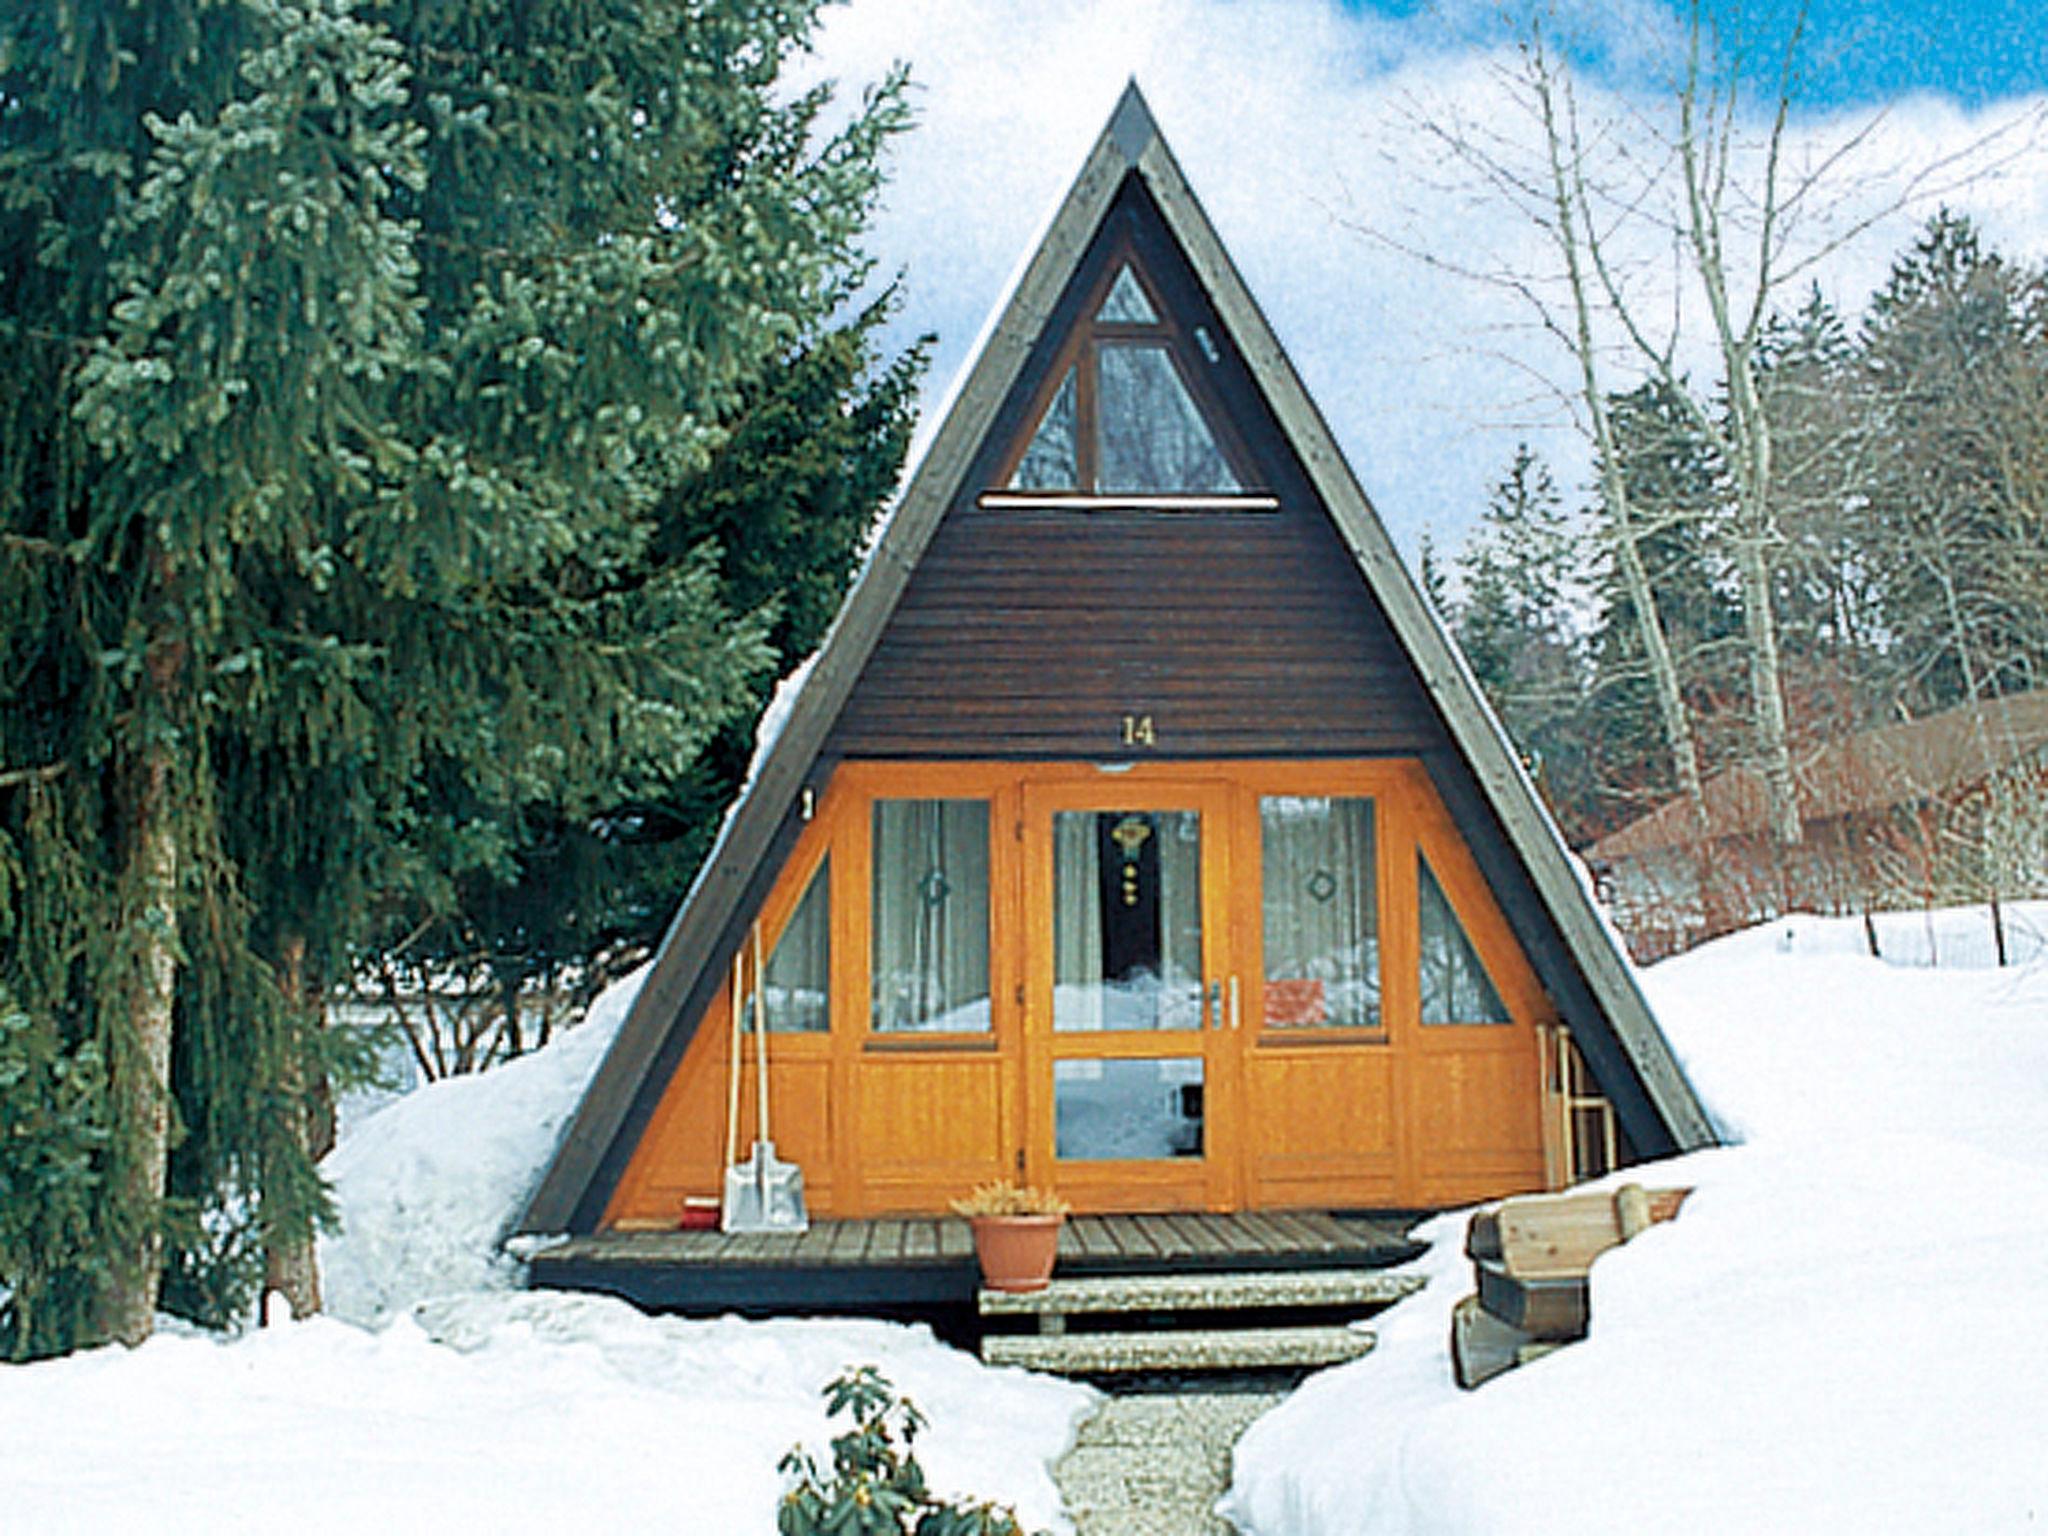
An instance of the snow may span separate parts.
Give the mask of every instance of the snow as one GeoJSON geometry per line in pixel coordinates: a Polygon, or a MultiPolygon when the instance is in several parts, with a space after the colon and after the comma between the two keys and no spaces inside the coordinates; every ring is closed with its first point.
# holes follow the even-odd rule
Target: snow
{"type": "Polygon", "coordinates": [[[1644,972],[1644,989],[1716,1121],[1738,1143],[1622,1177],[1697,1187],[1681,1216],[1597,1262],[1590,1338],[1466,1394],[1451,1385],[1447,1346],[1450,1306],[1471,1288],[1461,1212],[1434,1221],[1425,1291],[1382,1317],[1374,1355],[1313,1378],[1241,1440],[1224,1512],[1254,1536],[1372,1533],[2016,1530],[2048,1517],[2048,1460],[2039,1453],[2048,1342],[2031,1323],[2048,1301],[2048,903],[2005,912],[2011,969],[1995,969],[1984,908],[1881,919],[1875,959],[1861,921],[1794,917],[1734,936],[1644,972]]]}
{"type": "MultiPolygon", "coordinates": [[[[1626,1176],[1697,1187],[1681,1216],[1597,1263],[1592,1337],[1466,1395],[1450,1385],[1448,1309],[1470,1287],[1459,1213],[1429,1225],[1428,1288],[1379,1320],[1380,1348],[1360,1363],[1316,1375],[1241,1441],[1225,1512],[1254,1536],[1350,1533],[2019,1530],[2048,1516],[2048,1462],[2038,1454],[2048,1340],[2033,1324],[2048,1298],[2048,902],[2005,911],[2009,968],[1994,968],[1985,909],[1880,918],[1876,959],[1861,921],[1788,918],[1645,971],[1642,984],[1718,1124],[1739,1143],[1626,1176]]],[[[147,1344],[0,1370],[0,1529],[60,1533],[145,1524],[151,1531],[582,1529],[596,1508],[617,1525],[747,1534],[772,1528],[779,1456],[797,1441],[821,1451],[830,1432],[818,1388],[848,1364],[875,1363],[932,1416],[918,1450],[938,1488],[1015,1502],[1030,1526],[1067,1530],[1048,1470],[1096,1399],[1085,1388],[982,1365],[919,1329],[875,1322],[651,1319],[610,1298],[526,1292],[497,1250],[631,1001],[629,981],[543,1052],[480,1077],[425,1086],[356,1122],[327,1166],[347,1228],[321,1248],[334,1316],[228,1337],[168,1326],[147,1344]]]]}
{"type": "Polygon", "coordinates": [[[773,1528],[781,1456],[800,1440],[823,1457],[830,1433],[819,1389],[849,1365],[874,1364],[932,1420],[916,1449],[937,1490],[1013,1503],[1029,1527],[1068,1530],[1048,1471],[1096,1400],[1091,1390],[1013,1370],[992,1370],[918,1328],[880,1322],[655,1318],[612,1298],[519,1290],[518,1266],[497,1253],[632,1001],[638,974],[601,996],[586,1021],[539,1052],[482,1075],[428,1084],[355,1122],[325,1165],[345,1226],[320,1249],[331,1315],[229,1338],[170,1324],[137,1350],[110,1347],[0,1372],[0,1531],[39,1533],[95,1532],[140,1525],[154,1532],[563,1530],[593,1524],[750,1536],[773,1528]]]}

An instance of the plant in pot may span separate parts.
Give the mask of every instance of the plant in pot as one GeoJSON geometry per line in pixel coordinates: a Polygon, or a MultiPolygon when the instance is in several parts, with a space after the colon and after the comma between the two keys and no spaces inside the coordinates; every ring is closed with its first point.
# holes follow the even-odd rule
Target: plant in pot
{"type": "Polygon", "coordinates": [[[1004,1180],[977,1186],[970,1196],[952,1203],[955,1212],[970,1221],[985,1285],[992,1290],[1033,1291],[1046,1288],[1055,1259],[1061,1226],[1070,1207],[1054,1193],[1004,1180]]]}

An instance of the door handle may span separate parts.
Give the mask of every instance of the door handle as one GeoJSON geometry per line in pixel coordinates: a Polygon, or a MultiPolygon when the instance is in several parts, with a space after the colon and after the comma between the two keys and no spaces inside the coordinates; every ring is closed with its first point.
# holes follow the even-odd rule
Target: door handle
{"type": "Polygon", "coordinates": [[[1229,1027],[1233,1032],[1240,1028],[1240,991],[1238,978],[1234,973],[1229,979],[1229,1027]]]}

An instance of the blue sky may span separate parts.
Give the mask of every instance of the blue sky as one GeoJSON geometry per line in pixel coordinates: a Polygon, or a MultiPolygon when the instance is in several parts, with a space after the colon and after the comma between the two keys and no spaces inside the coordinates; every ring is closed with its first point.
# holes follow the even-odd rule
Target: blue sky
{"type": "MultiPolygon", "coordinates": [[[[1956,0],[1948,5],[1899,0],[1749,0],[1711,7],[1724,35],[1738,40],[1763,69],[1774,70],[1796,19],[1805,16],[1801,100],[1816,108],[1866,106],[1931,89],[1970,107],[2041,90],[2048,81],[2048,22],[2040,0],[1956,0]]],[[[1380,14],[1446,37],[1473,41],[1501,36],[1501,6],[1479,0],[1339,0],[1345,10],[1380,14]]],[[[1602,32],[1626,12],[1661,11],[1675,23],[1687,13],[1682,5],[1635,1],[1568,0],[1555,8],[1586,31],[1602,32]]]]}
{"type": "MultiPolygon", "coordinates": [[[[1524,222],[1459,186],[1421,123],[1447,113],[1510,142],[1527,128],[1503,88],[1499,0],[854,0],[828,11],[813,70],[856,86],[905,61],[917,83],[918,127],[902,141],[872,246],[883,271],[902,273],[904,302],[891,339],[938,334],[926,403],[938,403],[1130,77],[1137,77],[1193,185],[1397,541],[1412,557],[1423,536],[1455,549],[1522,440],[1537,446],[1569,493],[1585,482],[1586,456],[1564,411],[1557,349],[1498,293],[1445,275],[1443,262],[1537,270],[1549,254],[1524,222]]],[[[1867,217],[1919,167],[2000,133],[1997,174],[1955,182],[1884,213],[1811,275],[1852,318],[1940,200],[1974,216],[1995,248],[2021,259],[2048,262],[2048,24],[2030,15],[2048,0],[1980,0],[1943,7],[1872,0],[1816,0],[1792,152],[1818,158],[1860,124],[1869,134],[1849,164],[1840,216],[1867,217]]],[[[1598,113],[1653,114],[1684,12],[1666,0],[1548,0],[1587,68],[1583,101],[1598,113]]],[[[1749,0],[1736,23],[1750,39],[1782,37],[1794,0],[1749,0]]],[[[1828,219],[1814,217],[1800,234],[1822,240],[1828,219]]]]}

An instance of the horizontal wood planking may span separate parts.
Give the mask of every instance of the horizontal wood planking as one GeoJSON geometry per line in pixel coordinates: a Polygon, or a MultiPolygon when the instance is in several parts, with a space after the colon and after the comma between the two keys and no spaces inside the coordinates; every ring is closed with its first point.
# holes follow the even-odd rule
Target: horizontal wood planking
{"type": "Polygon", "coordinates": [[[1319,508],[1294,504],[1260,517],[954,510],[934,538],[832,734],[831,751],[840,756],[1100,754],[1118,749],[1123,715],[1150,714],[1159,756],[1414,753],[1441,744],[1441,726],[1385,622],[1319,508]]]}

